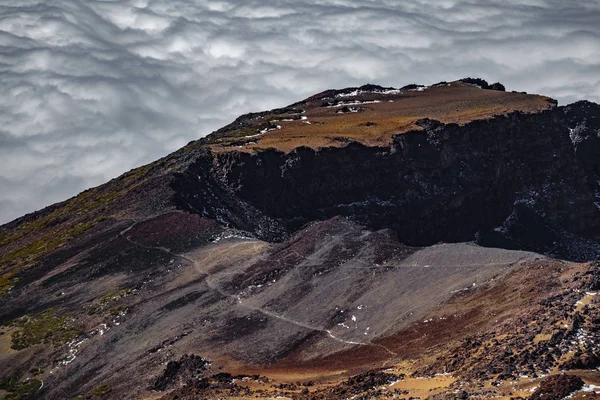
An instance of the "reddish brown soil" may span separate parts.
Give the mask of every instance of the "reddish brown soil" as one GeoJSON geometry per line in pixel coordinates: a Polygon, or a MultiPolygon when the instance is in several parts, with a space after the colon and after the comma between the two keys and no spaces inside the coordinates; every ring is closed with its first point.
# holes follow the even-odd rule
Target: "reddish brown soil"
{"type": "Polygon", "coordinates": [[[145,246],[153,247],[165,247],[173,251],[182,252],[195,247],[205,244],[215,235],[223,231],[215,220],[202,218],[200,215],[180,212],[170,212],[135,225],[124,233],[128,237],[135,242],[145,246]]]}

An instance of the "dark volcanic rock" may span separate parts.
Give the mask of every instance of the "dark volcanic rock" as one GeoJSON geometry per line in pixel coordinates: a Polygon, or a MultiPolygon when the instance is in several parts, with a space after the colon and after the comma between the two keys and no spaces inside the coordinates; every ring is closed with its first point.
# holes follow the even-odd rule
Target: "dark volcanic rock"
{"type": "Polygon", "coordinates": [[[126,236],[135,242],[150,247],[164,247],[174,252],[184,252],[190,249],[197,248],[206,243],[214,236],[223,230],[214,220],[204,219],[197,214],[193,214],[173,212],[156,217],[135,225],[131,229],[127,231],[126,236]]]}
{"type": "Polygon", "coordinates": [[[485,89],[489,87],[489,86],[488,82],[483,79],[479,78],[474,78],[468,77],[460,80],[460,82],[478,86],[485,89]]]}
{"type": "Polygon", "coordinates": [[[547,378],[543,381],[530,398],[532,400],[559,400],[564,398],[583,387],[584,383],[580,377],[568,375],[555,375],[547,378]]]}
{"type": "Polygon", "coordinates": [[[600,367],[600,356],[596,354],[592,353],[587,353],[585,354],[577,355],[563,364],[562,363],[561,369],[567,370],[580,369],[595,369],[600,367]]]}
{"type": "Polygon", "coordinates": [[[348,380],[344,381],[333,387],[308,394],[301,394],[295,397],[299,400],[309,399],[314,400],[336,399],[357,398],[365,399],[372,398],[378,398],[382,394],[372,391],[396,381],[404,379],[404,375],[399,375],[378,371],[367,371],[367,372],[351,377],[348,380]]]}
{"type": "Polygon", "coordinates": [[[272,218],[248,202],[242,201],[236,197],[235,188],[225,183],[220,175],[223,171],[223,166],[217,164],[217,161],[208,149],[201,149],[196,162],[190,166],[186,172],[177,174],[172,185],[176,193],[174,200],[179,207],[216,220],[226,225],[231,225],[236,228],[254,233],[261,238],[273,240],[280,240],[287,234],[280,222],[272,218]]]}
{"type": "Polygon", "coordinates": [[[499,82],[498,82],[491,84],[489,87],[490,90],[504,91],[506,90],[504,85],[499,82]]]}
{"type": "Polygon", "coordinates": [[[563,108],[566,123],[569,129],[571,139],[575,149],[575,154],[583,166],[587,176],[589,186],[595,196],[595,202],[600,205],[600,105],[586,101],[580,101],[563,108]]]}
{"type": "Polygon", "coordinates": [[[194,355],[185,355],[178,361],[169,361],[162,375],[156,378],[152,386],[152,390],[162,391],[173,388],[178,385],[182,385],[188,381],[198,379],[204,372],[208,363],[206,360],[201,357],[194,355]]]}
{"type": "Polygon", "coordinates": [[[424,85],[412,84],[408,84],[410,85],[403,86],[400,90],[404,91],[411,90],[415,90],[421,87],[424,87],[424,85]]]}
{"type": "Polygon", "coordinates": [[[488,84],[488,82],[480,78],[472,78],[468,77],[470,78],[465,78],[460,80],[460,83],[461,82],[478,86],[483,89],[502,91],[504,92],[506,90],[504,86],[504,85],[499,82],[496,82],[492,84],[488,84]]]}
{"type": "Polygon", "coordinates": [[[310,221],[327,219],[337,215],[347,216],[372,229],[392,228],[402,242],[413,245],[427,245],[442,241],[469,241],[480,231],[483,244],[502,245],[497,236],[504,237],[509,246],[548,252],[554,244],[557,234],[565,230],[575,234],[591,234],[599,232],[600,220],[584,170],[574,155],[567,128],[560,119],[562,113],[553,111],[534,115],[513,114],[461,126],[426,120],[420,122],[423,129],[396,136],[391,147],[378,148],[352,143],[343,148],[325,148],[318,150],[299,148],[287,154],[272,149],[252,154],[236,152],[213,155],[207,153],[174,180],[177,204],[181,207],[253,232],[263,238],[274,239],[296,230],[310,221]]]}

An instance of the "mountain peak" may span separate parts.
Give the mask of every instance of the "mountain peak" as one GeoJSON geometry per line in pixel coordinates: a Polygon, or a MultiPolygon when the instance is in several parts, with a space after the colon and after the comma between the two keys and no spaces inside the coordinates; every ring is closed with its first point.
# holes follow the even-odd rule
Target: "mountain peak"
{"type": "Polygon", "coordinates": [[[595,345],[600,341],[600,313],[596,298],[600,284],[600,170],[600,107],[584,101],[560,108],[548,97],[508,92],[477,78],[428,86],[408,85],[399,89],[371,85],[326,91],[287,107],[241,116],[229,125],[165,157],[63,202],[0,226],[0,389],[44,399],[71,397],[225,398],[286,396],[304,400],[386,396],[486,398],[525,395],[546,399],[554,390],[562,395],[582,389],[600,364],[595,345]],[[558,369],[589,379],[560,377],[558,369]]]}
{"type": "Polygon", "coordinates": [[[213,151],[249,151],[272,148],[287,152],[301,146],[313,148],[326,147],[339,147],[352,140],[370,146],[386,146],[390,144],[393,136],[419,128],[417,121],[426,118],[438,120],[444,123],[464,124],[474,120],[491,118],[497,115],[505,115],[512,112],[537,113],[553,108],[556,102],[544,96],[504,92],[504,86],[498,83],[490,85],[482,79],[466,78],[455,82],[442,82],[429,86],[410,84],[399,89],[370,84],[337,90],[327,90],[284,108],[242,116],[232,124],[208,136],[203,142],[208,143],[213,151]]]}

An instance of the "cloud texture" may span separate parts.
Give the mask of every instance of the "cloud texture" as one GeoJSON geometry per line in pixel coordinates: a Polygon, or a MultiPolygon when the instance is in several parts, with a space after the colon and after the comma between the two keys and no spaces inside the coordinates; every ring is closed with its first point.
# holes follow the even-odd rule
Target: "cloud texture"
{"type": "Polygon", "coordinates": [[[542,93],[558,99],[562,104],[584,98],[600,102],[600,2],[573,0],[475,0],[465,1],[443,0],[252,0],[248,1],[172,0],[3,0],[0,6],[0,223],[66,198],[170,152],[222,126],[240,114],[286,105],[322,90],[372,83],[396,87],[411,83],[428,84],[472,75],[506,84],[506,89],[542,93]]]}

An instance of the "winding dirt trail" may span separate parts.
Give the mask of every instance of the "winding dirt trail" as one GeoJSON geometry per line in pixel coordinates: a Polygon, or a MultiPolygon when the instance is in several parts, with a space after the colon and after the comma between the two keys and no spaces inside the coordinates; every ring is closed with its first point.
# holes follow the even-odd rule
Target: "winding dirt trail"
{"type": "Polygon", "coordinates": [[[335,341],[346,345],[378,347],[386,351],[391,357],[382,364],[386,366],[392,359],[399,355],[387,347],[382,345],[369,342],[351,341],[340,338],[333,334],[330,330],[320,327],[315,326],[280,315],[274,312],[244,302],[239,295],[226,292],[216,284],[209,279],[210,275],[203,271],[203,270],[196,260],[189,257],[183,254],[178,254],[173,252],[167,248],[159,246],[148,246],[137,242],[131,239],[127,233],[137,225],[146,221],[135,221],[132,225],[119,233],[125,240],[134,245],[145,249],[158,250],[168,254],[173,257],[181,259],[191,263],[194,267],[205,279],[206,284],[211,290],[215,291],[224,297],[233,299],[241,307],[258,312],[268,317],[289,323],[304,329],[323,333],[329,338],[335,341]]]}

